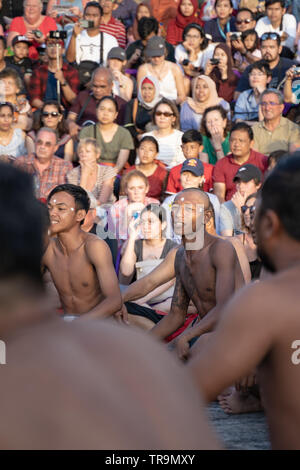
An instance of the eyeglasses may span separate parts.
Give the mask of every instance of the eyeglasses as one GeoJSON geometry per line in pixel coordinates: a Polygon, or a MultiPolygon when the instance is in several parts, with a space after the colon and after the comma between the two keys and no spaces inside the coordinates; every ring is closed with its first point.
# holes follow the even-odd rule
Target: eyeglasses
{"type": "Polygon", "coordinates": [[[163,115],[165,117],[170,117],[174,115],[173,113],[169,112],[156,111],[155,114],[155,116],[161,116],[163,115]]]}
{"type": "Polygon", "coordinates": [[[281,104],[277,102],[273,102],[271,101],[269,102],[262,102],[259,104],[263,107],[267,107],[269,105],[273,107],[273,106],[277,106],[281,104]]]}
{"type": "Polygon", "coordinates": [[[249,210],[250,215],[254,215],[255,211],[255,205],[250,206],[244,205],[241,208],[241,212],[244,214],[249,210]]]}
{"type": "Polygon", "coordinates": [[[269,39],[279,41],[277,40],[281,38],[280,37],[277,33],[273,32],[268,32],[264,33],[261,37],[261,41],[263,41],[269,39]]]}
{"type": "Polygon", "coordinates": [[[53,117],[57,117],[61,114],[57,112],[45,112],[45,110],[42,114],[43,117],[49,117],[49,116],[53,117]]]}
{"type": "Polygon", "coordinates": [[[242,23],[247,24],[251,24],[249,23],[253,20],[249,19],[245,19],[243,20],[236,20],[236,24],[239,25],[244,24],[242,23]]]}

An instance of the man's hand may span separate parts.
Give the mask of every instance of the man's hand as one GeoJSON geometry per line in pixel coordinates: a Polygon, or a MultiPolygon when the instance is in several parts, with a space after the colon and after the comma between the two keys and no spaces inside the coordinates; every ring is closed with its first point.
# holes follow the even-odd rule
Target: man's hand
{"type": "Polygon", "coordinates": [[[118,323],[122,324],[130,325],[128,318],[128,312],[126,307],[124,303],[123,304],[121,308],[114,316],[114,318],[118,323]]]}
{"type": "Polygon", "coordinates": [[[73,31],[72,35],[76,37],[82,32],[84,28],[81,27],[79,23],[75,23],[73,30],[73,31]]]}
{"type": "Polygon", "coordinates": [[[176,348],[178,356],[180,360],[185,361],[188,359],[190,352],[190,348],[189,343],[187,337],[183,334],[181,335],[180,335],[176,342],[176,348]]]}
{"type": "Polygon", "coordinates": [[[242,40],[239,37],[239,39],[232,41],[232,44],[233,48],[240,52],[241,54],[245,55],[247,51],[246,50],[245,46],[242,40]]]}
{"type": "Polygon", "coordinates": [[[240,210],[242,209],[240,208],[244,205],[246,197],[241,195],[242,194],[238,191],[236,191],[236,192],[233,196],[231,200],[234,205],[240,210]]]}
{"type": "Polygon", "coordinates": [[[61,83],[67,82],[66,81],[66,79],[65,78],[62,70],[58,70],[54,75],[57,80],[61,83]]]}

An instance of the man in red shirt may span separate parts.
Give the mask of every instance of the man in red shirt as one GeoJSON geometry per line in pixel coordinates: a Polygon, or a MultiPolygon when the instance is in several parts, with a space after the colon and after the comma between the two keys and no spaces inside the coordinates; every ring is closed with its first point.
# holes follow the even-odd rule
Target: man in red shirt
{"type": "Polygon", "coordinates": [[[125,49],[126,47],[126,33],[125,26],[117,19],[112,16],[112,13],[114,9],[118,8],[118,4],[113,1],[115,0],[100,0],[100,5],[102,6],[103,12],[101,19],[100,31],[104,32],[113,36],[117,39],[119,46],[125,49]]]}
{"type": "MultiPolygon", "coordinates": [[[[194,158],[198,159],[200,150],[202,143],[202,137],[199,131],[192,129],[185,132],[182,137],[182,150],[184,155],[186,159],[194,158]]],[[[183,188],[180,181],[180,176],[181,172],[182,164],[180,164],[172,168],[169,174],[166,191],[167,194],[172,194],[180,192],[183,188]]],[[[212,174],[213,172],[213,165],[207,163],[203,163],[204,169],[204,174],[205,180],[203,184],[203,190],[208,193],[213,186],[212,174]]]]}
{"type": "Polygon", "coordinates": [[[233,126],[230,137],[230,149],[232,153],[219,160],[216,164],[213,171],[213,184],[214,192],[218,197],[221,203],[230,199],[236,191],[236,185],[233,181],[238,170],[241,165],[250,164],[257,166],[261,171],[264,174],[267,168],[268,157],[252,149],[253,141],[253,132],[250,126],[242,122],[240,122],[233,126]]]}

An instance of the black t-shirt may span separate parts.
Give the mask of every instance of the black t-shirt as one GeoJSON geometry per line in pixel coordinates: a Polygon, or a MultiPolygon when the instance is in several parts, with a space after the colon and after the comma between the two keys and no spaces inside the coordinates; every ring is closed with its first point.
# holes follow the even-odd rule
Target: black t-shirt
{"type": "MultiPolygon", "coordinates": [[[[136,50],[137,49],[141,49],[142,53],[140,57],[135,64],[132,65],[131,68],[136,69],[141,65],[144,63],[143,54],[145,47],[142,42],[142,40],[137,40],[129,45],[126,51],[127,61],[133,55],[136,50]]],[[[165,41],[167,51],[168,55],[167,54],[166,60],[172,62],[176,64],[174,47],[169,43],[165,41]]]]}
{"type": "Polygon", "coordinates": [[[33,63],[30,58],[25,58],[18,62],[15,61],[15,57],[14,56],[10,56],[6,58],[6,63],[10,65],[13,65],[18,68],[19,72],[21,75],[23,77],[25,73],[32,73],[32,69],[33,63]]]}
{"type": "MultiPolygon", "coordinates": [[[[272,71],[272,79],[269,85],[269,88],[276,88],[279,84],[285,77],[286,72],[295,62],[289,59],[281,57],[276,67],[272,71]]],[[[249,72],[251,66],[248,66],[243,73],[239,81],[236,91],[241,92],[250,89],[249,78],[248,80],[249,72]]],[[[282,85],[281,89],[284,86],[282,85]]]]}

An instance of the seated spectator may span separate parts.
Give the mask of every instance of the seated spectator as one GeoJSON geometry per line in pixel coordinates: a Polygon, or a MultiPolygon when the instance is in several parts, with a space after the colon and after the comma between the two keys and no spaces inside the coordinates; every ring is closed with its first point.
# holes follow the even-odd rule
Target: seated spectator
{"type": "Polygon", "coordinates": [[[102,6],[103,12],[101,18],[100,31],[108,34],[112,36],[117,40],[119,47],[126,48],[126,30],[124,24],[119,20],[120,18],[113,16],[113,12],[117,7],[118,3],[113,0],[100,0],[100,5],[102,6]]]}
{"type": "Polygon", "coordinates": [[[250,89],[241,93],[236,101],[233,120],[237,122],[242,121],[247,121],[247,123],[251,125],[255,121],[262,120],[263,118],[262,112],[259,108],[260,98],[261,94],[267,89],[268,83],[270,83],[272,77],[272,73],[267,62],[263,61],[258,61],[251,65],[249,72],[249,77],[250,89]]]}
{"type": "Polygon", "coordinates": [[[66,122],[58,102],[54,101],[46,101],[41,109],[39,113],[35,113],[35,116],[32,130],[27,133],[26,142],[27,150],[29,154],[34,152],[35,146],[36,136],[38,132],[42,127],[46,127],[52,129],[57,133],[58,139],[57,143],[58,147],[56,151],[55,156],[71,162],[73,161],[74,149],[73,141],[68,133],[66,122]]]}
{"type": "Polygon", "coordinates": [[[157,20],[157,21],[163,25],[163,26],[165,30],[170,20],[176,17],[179,0],[150,0],[150,4],[152,13],[153,15],[157,20]]]}
{"type": "MultiPolygon", "coordinates": [[[[165,208],[156,204],[148,204],[142,211],[138,219],[132,219],[129,226],[129,237],[122,249],[122,256],[120,264],[119,281],[124,285],[128,285],[135,277],[139,278],[143,277],[154,269],[166,257],[170,250],[178,245],[176,242],[166,237],[167,222],[165,208]]],[[[174,285],[168,295],[171,298],[174,290],[174,285]]],[[[154,304],[154,299],[151,300],[154,304]]]]}
{"type": "MultiPolygon", "coordinates": [[[[256,22],[255,15],[249,8],[243,7],[245,8],[239,8],[236,15],[236,19],[235,24],[237,32],[239,32],[243,33],[248,30],[252,30],[255,28],[256,22]]],[[[232,43],[233,48],[237,50],[238,50],[235,43],[232,43]]]]}
{"type": "Polygon", "coordinates": [[[168,24],[166,40],[171,44],[176,45],[182,42],[183,38],[183,32],[186,27],[191,23],[198,24],[202,26],[203,22],[198,16],[198,0],[180,0],[178,7],[177,14],[175,18],[170,20],[168,24]]]}
{"type": "MultiPolygon", "coordinates": [[[[262,59],[268,62],[270,68],[272,72],[272,79],[269,86],[273,88],[277,88],[278,86],[283,87],[283,80],[284,80],[286,71],[293,65],[293,61],[289,59],[281,57],[280,56],[282,49],[280,37],[277,33],[264,33],[261,38],[261,45],[262,59]]],[[[249,72],[250,66],[246,68],[238,82],[235,95],[235,100],[241,92],[249,89],[249,72]]]]}
{"type": "Polygon", "coordinates": [[[251,127],[246,124],[241,122],[234,125],[230,135],[230,147],[231,153],[220,160],[216,164],[213,172],[214,192],[218,197],[221,203],[230,200],[236,191],[236,186],[233,180],[240,167],[246,164],[251,164],[258,167],[263,174],[264,174],[267,168],[267,156],[264,155],[252,149],[253,143],[253,132],[251,127]]]}
{"type": "Polygon", "coordinates": [[[124,50],[120,47],[113,47],[109,52],[107,57],[108,67],[111,71],[113,75],[113,94],[117,95],[126,101],[131,100],[133,92],[134,84],[132,79],[125,75],[124,71],[126,60],[126,55],[124,50]]]}
{"type": "Polygon", "coordinates": [[[159,148],[157,140],[151,136],[145,136],[138,142],[138,146],[137,151],[139,163],[130,167],[126,171],[126,173],[136,169],[142,172],[148,178],[149,186],[149,190],[146,196],[155,198],[161,201],[165,187],[168,174],[167,170],[160,165],[156,160],[159,153],[159,148]]]}
{"type": "Polygon", "coordinates": [[[166,60],[166,55],[167,53],[164,39],[158,36],[150,38],[144,51],[145,55],[149,59],[149,63],[144,64],[139,67],[137,75],[137,81],[138,87],[142,78],[147,74],[153,75],[157,77],[160,85],[160,95],[164,98],[175,101],[177,105],[180,104],[186,99],[183,79],[183,75],[178,65],[166,60]]]}
{"type": "Polygon", "coordinates": [[[26,98],[26,92],[23,88],[23,84],[19,74],[15,70],[8,67],[1,72],[0,73],[0,82],[2,83],[3,87],[5,101],[10,102],[14,107],[14,122],[13,127],[23,129],[21,130],[27,131],[31,128],[32,124],[32,112],[31,107],[29,103],[26,98]]]}
{"type": "Polygon", "coordinates": [[[95,139],[87,138],[89,139],[81,139],[78,144],[77,151],[79,159],[79,165],[71,170],[67,175],[67,182],[72,184],[79,185],[87,191],[91,192],[97,201],[97,206],[108,202],[110,202],[113,190],[114,179],[116,175],[116,170],[111,167],[97,163],[100,158],[101,150],[95,139]]]}
{"type": "Polygon", "coordinates": [[[141,38],[138,31],[138,23],[142,17],[149,17],[147,18],[153,17],[153,16],[150,5],[142,2],[138,4],[134,21],[131,29],[132,30],[133,40],[136,41],[141,39],[141,38]]]}
{"type": "Polygon", "coordinates": [[[183,162],[184,158],[181,147],[181,138],[183,133],[179,130],[179,114],[176,105],[171,101],[164,98],[154,106],[152,117],[152,122],[157,128],[153,131],[143,134],[143,136],[153,136],[157,140],[159,147],[159,154],[157,159],[165,165],[168,170],[172,168],[176,165],[183,162]]]}
{"type": "MultiPolygon", "coordinates": [[[[183,154],[186,159],[201,159],[202,156],[201,152],[202,142],[202,138],[200,132],[192,129],[185,132],[182,137],[182,148],[183,154]]],[[[183,164],[179,164],[171,169],[168,178],[167,186],[166,191],[167,194],[175,194],[179,192],[183,189],[181,182],[181,170],[183,164]]],[[[203,181],[201,181],[204,191],[208,192],[212,189],[213,185],[212,176],[213,166],[207,163],[203,163],[204,172],[204,176],[203,181]]]]}
{"type": "Polygon", "coordinates": [[[233,7],[232,0],[216,0],[215,5],[215,9],[217,17],[205,23],[204,28],[205,33],[210,35],[214,43],[226,43],[226,35],[228,32],[232,32],[236,31],[235,20],[232,15],[233,7]]]}
{"type": "MultiPolygon", "coordinates": [[[[139,20],[138,25],[138,32],[141,39],[134,42],[129,45],[126,50],[127,62],[127,68],[136,70],[145,62],[144,53],[145,48],[150,38],[154,36],[158,35],[159,29],[159,25],[157,19],[153,17],[148,18],[144,17],[139,20]]],[[[167,52],[166,60],[171,62],[175,62],[174,51],[174,47],[166,41],[165,45],[167,52]]]]}
{"type": "Polygon", "coordinates": [[[65,109],[68,109],[69,107],[75,99],[79,89],[79,82],[78,71],[66,62],[63,61],[64,49],[64,44],[63,40],[47,38],[46,40],[48,63],[40,66],[35,69],[30,81],[28,90],[32,106],[39,109],[43,107],[44,101],[53,100],[58,101],[58,91],[57,82],[59,82],[59,86],[61,102],[65,109]],[[57,56],[59,57],[59,63],[58,65],[57,56]]]}
{"type": "Polygon", "coordinates": [[[253,125],[254,143],[254,148],[260,152],[268,155],[272,152],[279,149],[285,150],[287,152],[294,152],[300,145],[300,129],[298,125],[283,117],[282,113],[284,109],[284,104],[283,97],[280,91],[273,89],[268,89],[263,92],[260,98],[260,105],[262,112],[263,120],[253,125]]]}
{"type": "Polygon", "coordinates": [[[127,103],[125,113],[125,125],[130,131],[133,136],[135,136],[144,132],[152,130],[153,126],[152,121],[152,111],[154,107],[160,99],[159,86],[159,81],[153,76],[147,75],[141,79],[138,91],[138,96],[127,103]]]}
{"type": "Polygon", "coordinates": [[[55,153],[57,149],[57,136],[54,130],[46,128],[41,128],[37,135],[35,150],[35,154],[31,154],[26,156],[22,156],[15,160],[15,166],[34,175],[36,197],[46,199],[48,195],[54,187],[60,184],[66,183],[66,175],[72,168],[71,162],[67,162],[55,156],[55,153]]]}
{"type": "Polygon", "coordinates": [[[18,69],[14,64],[9,63],[6,56],[7,51],[7,47],[6,40],[4,36],[0,36],[0,72],[2,72],[6,70],[6,68],[13,69],[19,74],[19,70],[18,69]]]}
{"type": "Polygon", "coordinates": [[[5,103],[0,103],[0,152],[1,160],[8,161],[11,159],[19,157],[27,153],[25,145],[25,132],[19,128],[13,128],[14,112],[14,108],[12,104],[8,102],[3,102],[5,103]]]}
{"type": "Polygon", "coordinates": [[[62,24],[62,25],[70,23],[76,23],[79,18],[80,20],[83,16],[83,10],[89,0],[73,0],[74,6],[68,8],[68,12],[70,12],[70,16],[63,14],[59,15],[60,12],[56,8],[57,5],[61,5],[61,0],[48,0],[47,5],[46,14],[54,18],[57,22],[62,24]]]}
{"type": "Polygon", "coordinates": [[[206,109],[210,107],[219,105],[223,107],[227,113],[230,120],[230,104],[220,97],[219,99],[216,89],[216,83],[209,77],[204,75],[200,75],[193,79],[192,86],[192,98],[188,97],[186,101],[182,104],[180,114],[180,120],[181,130],[184,131],[191,129],[199,130],[201,125],[203,114],[206,109]]]}
{"type": "Polygon", "coordinates": [[[108,228],[121,243],[128,238],[128,226],[133,219],[137,219],[143,208],[149,204],[160,204],[157,199],[146,196],[149,189],[149,185],[147,177],[141,172],[137,170],[133,170],[124,176],[123,185],[125,191],[126,197],[122,197],[110,208],[108,216],[108,228]]]}
{"type": "Polygon", "coordinates": [[[8,44],[10,47],[15,36],[22,35],[26,37],[31,43],[29,50],[29,59],[37,59],[37,47],[41,44],[45,43],[47,36],[50,31],[57,30],[57,25],[53,18],[48,16],[42,15],[43,4],[41,0],[24,0],[24,16],[17,17],[13,18],[9,28],[8,39],[8,44]]]}
{"type": "Polygon", "coordinates": [[[286,71],[286,81],[285,81],[283,93],[284,93],[284,102],[288,103],[299,104],[299,100],[298,93],[299,85],[300,69],[294,65],[286,71]]]}
{"type": "Polygon", "coordinates": [[[296,31],[297,25],[296,18],[292,15],[286,13],[285,0],[266,0],[265,4],[266,10],[266,16],[259,19],[256,25],[256,30],[260,38],[265,32],[277,32],[281,37],[281,44],[289,49],[293,48],[296,36],[296,31]]]}
{"type": "Polygon", "coordinates": [[[233,181],[236,185],[236,190],[231,199],[223,203],[220,210],[220,230],[222,236],[235,236],[242,233],[242,216],[245,210],[246,201],[249,195],[257,192],[262,183],[262,174],[258,167],[251,164],[245,164],[239,168],[234,177],[233,181]]]}
{"type": "Polygon", "coordinates": [[[93,22],[93,27],[89,28],[83,28],[79,22],[75,24],[71,38],[67,48],[66,55],[67,60],[71,63],[76,61],[78,66],[85,61],[91,61],[97,64],[106,66],[107,60],[107,56],[112,47],[118,47],[118,42],[112,35],[105,32],[101,35],[99,31],[103,9],[99,3],[94,1],[87,3],[84,9],[84,19],[93,22]]]}
{"type": "Polygon", "coordinates": [[[239,49],[239,51],[235,52],[233,56],[234,60],[234,64],[236,68],[239,72],[243,72],[246,68],[246,67],[255,62],[261,59],[262,54],[259,48],[259,39],[257,34],[255,30],[246,30],[242,35],[240,41],[244,47],[239,49]]]}
{"type": "Polygon", "coordinates": [[[14,37],[12,44],[13,55],[5,58],[7,64],[11,64],[18,68],[19,74],[24,80],[27,86],[28,85],[32,74],[33,61],[29,58],[29,47],[30,41],[24,36],[19,35],[14,37]]]}
{"type": "Polygon", "coordinates": [[[222,98],[226,101],[230,103],[233,99],[235,90],[238,82],[238,78],[233,71],[233,64],[231,55],[230,50],[226,44],[218,44],[214,50],[213,59],[207,61],[205,71],[205,75],[207,75],[215,81],[218,94],[218,96],[222,98]],[[213,62],[217,60],[217,63],[213,62]]]}
{"type": "Polygon", "coordinates": [[[113,16],[118,19],[123,23],[126,28],[132,26],[134,19],[136,14],[137,4],[134,0],[117,0],[116,2],[118,6],[117,7],[113,12],[113,16]]]}
{"type": "Polygon", "coordinates": [[[122,170],[128,159],[130,150],[134,148],[133,140],[129,131],[115,123],[118,112],[118,105],[115,99],[111,96],[106,96],[100,99],[97,109],[97,123],[89,126],[86,126],[80,131],[79,138],[95,138],[101,150],[100,158],[98,162],[104,164],[115,167],[116,173],[120,172],[122,170]]]}
{"type": "Polygon", "coordinates": [[[268,173],[274,169],[278,162],[282,159],[286,157],[287,157],[287,152],[283,150],[280,149],[273,152],[268,156],[268,167],[267,169],[268,173]]]}
{"type": "Polygon", "coordinates": [[[203,142],[203,149],[201,157],[201,161],[215,165],[215,163],[227,155],[230,149],[229,142],[229,131],[232,123],[228,120],[226,112],[222,106],[217,105],[207,108],[204,112],[201,124],[201,131],[203,142]]]}
{"type": "MultiPolygon", "coordinates": [[[[97,106],[101,97],[112,95],[113,80],[113,76],[110,70],[103,67],[99,67],[93,72],[89,89],[81,91],[78,95],[70,109],[67,120],[70,134],[72,137],[76,137],[82,126],[83,126],[97,122],[97,106]]],[[[124,117],[124,112],[126,103],[120,96],[113,96],[118,104],[119,112],[115,122],[120,125],[123,125],[124,117]]]]}

